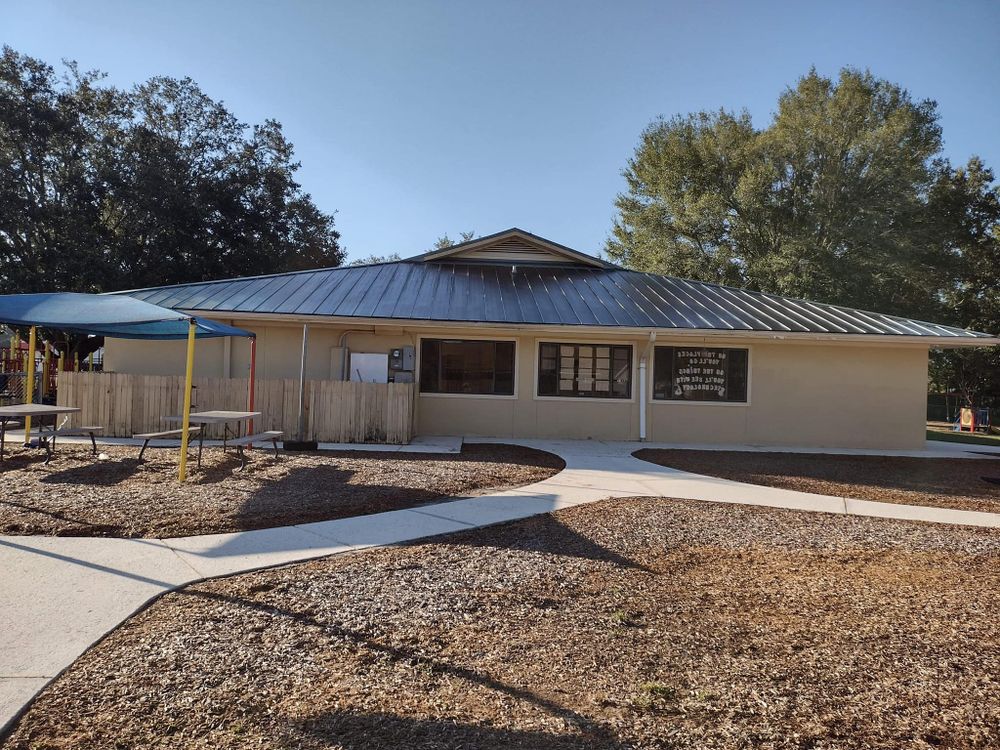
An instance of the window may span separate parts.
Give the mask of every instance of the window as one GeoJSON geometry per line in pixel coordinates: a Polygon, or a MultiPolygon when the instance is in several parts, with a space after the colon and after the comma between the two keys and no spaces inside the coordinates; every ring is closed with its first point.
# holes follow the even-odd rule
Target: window
{"type": "Polygon", "coordinates": [[[748,367],[748,349],[692,347],[655,347],[654,364],[653,398],[659,400],[676,400],[710,402],[728,402],[745,403],[747,399],[748,367]]]}
{"type": "Polygon", "coordinates": [[[541,343],[539,354],[538,396],[547,396],[626,399],[631,398],[632,347],[623,345],[541,343]]]}
{"type": "Polygon", "coordinates": [[[448,393],[490,395],[514,395],[514,370],[515,342],[500,341],[421,339],[420,391],[424,393],[448,393]]]}

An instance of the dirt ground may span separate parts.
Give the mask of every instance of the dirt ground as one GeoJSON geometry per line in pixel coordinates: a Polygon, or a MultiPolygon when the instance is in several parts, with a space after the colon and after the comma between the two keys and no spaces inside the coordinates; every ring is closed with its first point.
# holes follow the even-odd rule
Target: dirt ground
{"type": "Polygon", "coordinates": [[[1000,513],[1000,459],[938,459],[820,454],[795,454],[776,452],[716,451],[643,449],[632,454],[638,458],[668,467],[741,482],[864,500],[1000,513]]]}
{"type": "Polygon", "coordinates": [[[1000,740],[1000,531],[652,498],[608,501],[410,546],[375,550],[203,583],[166,596],[94,647],[39,697],[4,747],[10,750],[53,748],[379,748],[454,749],[879,748],[996,748],[1000,740]]]}
{"type": "Polygon", "coordinates": [[[338,518],[410,507],[453,496],[464,496],[533,483],[562,470],[565,462],[550,453],[516,446],[472,444],[453,454],[362,452],[283,453],[277,458],[265,450],[254,450],[246,470],[236,471],[241,464],[232,451],[225,455],[220,448],[205,448],[203,466],[182,485],[176,481],[177,449],[148,449],[143,464],[137,462],[137,447],[99,446],[109,459],[95,460],[88,445],[61,444],[52,462],[46,467],[38,451],[19,450],[0,463],[0,533],[91,536],[166,537],[245,530],[338,518]]]}

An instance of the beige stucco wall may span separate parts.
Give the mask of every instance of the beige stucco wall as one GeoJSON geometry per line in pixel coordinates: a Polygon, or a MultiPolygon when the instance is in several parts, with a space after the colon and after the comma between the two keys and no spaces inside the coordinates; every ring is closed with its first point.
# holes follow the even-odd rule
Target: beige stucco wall
{"type": "Polygon", "coordinates": [[[922,448],[925,440],[927,375],[927,350],[923,348],[799,344],[791,343],[755,343],[750,346],[750,378],[748,403],[724,405],[650,401],[649,437],[650,441],[836,447],[922,448]]]}
{"type": "MultiPolygon", "coordinates": [[[[804,343],[714,338],[705,345],[736,344],[750,349],[749,404],[722,405],[652,401],[652,356],[647,380],[648,440],[662,442],[850,447],[915,448],[923,446],[925,433],[927,348],[923,347],[804,343]]],[[[476,329],[380,328],[377,335],[372,328],[349,333],[346,344],[354,352],[383,352],[404,344],[418,345],[420,336],[462,338],[511,338],[517,342],[515,397],[484,397],[422,394],[417,397],[416,434],[503,437],[562,437],[624,440],[639,439],[639,361],[648,339],[587,335],[573,329],[556,335],[486,333],[476,329]],[[535,394],[536,354],[540,341],[625,343],[633,345],[633,399],[626,401],[538,398],[535,394]]],[[[298,378],[302,330],[301,325],[228,321],[258,333],[258,379],[298,378]]],[[[107,341],[105,357],[106,370],[147,374],[181,374],[184,360],[183,342],[107,341]]],[[[249,343],[244,339],[198,341],[195,373],[205,376],[225,376],[242,377],[248,372],[249,343]]],[[[340,377],[341,327],[310,324],[306,377],[319,379],[340,377]]],[[[657,345],[689,345],[702,342],[689,338],[675,339],[659,334],[657,345]]]]}

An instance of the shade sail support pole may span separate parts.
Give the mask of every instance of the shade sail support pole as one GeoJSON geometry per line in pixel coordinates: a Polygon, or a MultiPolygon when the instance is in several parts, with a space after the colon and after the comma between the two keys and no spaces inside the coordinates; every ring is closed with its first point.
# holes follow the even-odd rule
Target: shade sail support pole
{"type": "MultiPolygon", "coordinates": [[[[37,340],[37,330],[36,326],[31,326],[29,336],[29,345],[28,356],[26,366],[26,391],[25,395],[27,403],[34,403],[35,371],[35,360],[37,340]]],[[[29,446],[32,425],[30,416],[26,416],[24,424],[24,444],[29,446]]]]}
{"type": "Polygon", "coordinates": [[[182,422],[182,430],[179,467],[179,481],[185,481],[187,473],[187,460],[189,440],[194,361],[194,354],[197,325],[193,317],[190,321],[187,342],[187,348],[185,382],[182,422]]]}
{"type": "Polygon", "coordinates": [[[308,324],[303,324],[300,370],[300,378],[298,398],[298,440],[305,440],[305,414],[304,410],[305,392],[306,365],[308,342],[308,324]]]}

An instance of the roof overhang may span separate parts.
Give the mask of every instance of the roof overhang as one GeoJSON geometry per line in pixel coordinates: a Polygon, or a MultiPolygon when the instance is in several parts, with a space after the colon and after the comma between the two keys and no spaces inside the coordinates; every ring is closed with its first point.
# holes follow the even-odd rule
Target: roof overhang
{"type": "MultiPolygon", "coordinates": [[[[959,337],[871,334],[758,331],[737,329],[664,328],[576,325],[558,325],[525,323],[511,324],[505,323],[389,318],[365,318],[341,316],[211,311],[207,315],[214,319],[231,321],[288,324],[326,324],[332,326],[377,330],[381,328],[404,329],[472,329],[509,334],[515,332],[530,334],[549,333],[564,335],[580,334],[592,336],[631,338],[647,338],[651,332],[662,338],[685,338],[705,340],[737,339],[751,341],[772,342],[839,344],[878,346],[900,346],[939,349],[1000,346],[1000,337],[959,337]]],[[[206,316],[206,311],[185,310],[191,314],[206,316]]]]}

